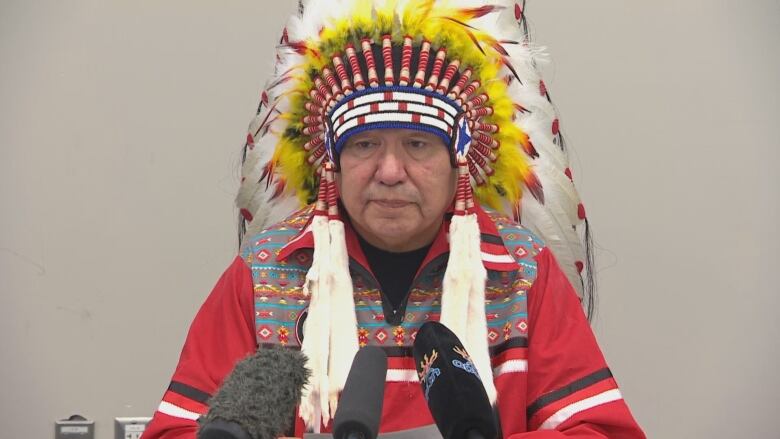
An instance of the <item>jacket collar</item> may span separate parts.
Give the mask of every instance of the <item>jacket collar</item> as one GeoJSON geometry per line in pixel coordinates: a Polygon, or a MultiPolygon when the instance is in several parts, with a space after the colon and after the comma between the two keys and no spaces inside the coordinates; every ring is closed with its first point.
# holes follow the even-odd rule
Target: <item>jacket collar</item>
{"type": "MultiPolygon", "coordinates": [[[[520,269],[519,265],[506,249],[503,240],[490,216],[482,208],[477,205],[475,209],[480,230],[481,244],[481,253],[483,264],[487,270],[503,272],[514,271],[520,269]]],[[[304,228],[282,248],[277,256],[277,261],[283,261],[295,252],[304,249],[313,249],[314,245],[313,234],[311,230],[311,215],[304,228]]],[[[448,212],[445,217],[427,255],[422,263],[421,268],[442,255],[449,252],[448,231],[452,212],[448,212]]],[[[370,268],[359,242],[357,235],[349,221],[344,221],[345,227],[345,237],[348,255],[365,268],[370,268]]]]}

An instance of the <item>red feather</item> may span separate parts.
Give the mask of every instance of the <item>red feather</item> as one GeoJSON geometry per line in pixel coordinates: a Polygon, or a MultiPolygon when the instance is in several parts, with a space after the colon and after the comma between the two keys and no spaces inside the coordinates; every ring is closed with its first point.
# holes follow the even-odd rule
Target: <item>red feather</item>
{"type": "Polygon", "coordinates": [[[272,200],[278,197],[284,192],[285,186],[285,182],[282,178],[280,180],[276,182],[275,189],[273,194],[270,198],[270,200],[272,200]]]}
{"type": "Polygon", "coordinates": [[[267,90],[271,90],[276,87],[284,83],[289,81],[292,77],[291,73],[295,70],[295,67],[294,67],[287,70],[280,75],[278,79],[277,79],[267,87],[267,90]]]}
{"type": "Polygon", "coordinates": [[[281,36],[280,40],[280,44],[284,44],[289,42],[289,37],[288,32],[286,26],[283,30],[282,36],[281,36]]]}
{"type": "Polygon", "coordinates": [[[521,203],[516,203],[513,209],[513,218],[516,222],[521,223],[522,208],[521,203]]]}
{"type": "Polygon", "coordinates": [[[502,56],[502,62],[512,73],[515,78],[522,84],[522,81],[519,76],[517,72],[510,62],[508,58],[504,56],[503,58],[502,56]]]}
{"type": "Polygon", "coordinates": [[[278,115],[272,119],[268,120],[264,127],[262,127],[262,131],[261,137],[266,135],[275,121],[279,119],[278,115]]]}
{"type": "Polygon", "coordinates": [[[492,46],[495,50],[505,57],[509,56],[509,54],[504,48],[501,44],[501,42],[497,41],[492,46]]]}
{"type": "Polygon", "coordinates": [[[534,197],[534,198],[538,200],[540,204],[544,204],[544,194],[543,189],[541,183],[536,175],[533,171],[529,171],[529,173],[525,177],[525,185],[534,197]]]}
{"type": "Polygon", "coordinates": [[[273,160],[270,160],[263,168],[263,172],[259,180],[257,181],[261,182],[267,179],[266,190],[269,185],[270,185],[274,168],[274,164],[273,160]]]}
{"type": "Polygon", "coordinates": [[[462,26],[464,31],[480,51],[484,54],[485,53],[480,44],[478,40],[474,34],[470,29],[477,29],[471,26],[464,22],[454,18],[450,17],[438,17],[440,18],[452,21],[462,26]]]}
{"type": "MultiPolygon", "coordinates": [[[[257,131],[253,135],[254,138],[258,138],[258,135],[262,129],[263,130],[268,124],[268,126],[275,121],[278,116],[269,122],[269,118],[271,114],[278,113],[278,109],[277,111],[276,108],[280,101],[281,100],[277,98],[271,106],[267,111],[265,116],[263,120],[258,127],[257,131]]],[[[263,132],[259,137],[262,137],[267,131],[267,127],[263,132]]]]}
{"type": "Polygon", "coordinates": [[[320,55],[317,50],[306,45],[306,43],[301,41],[297,41],[295,42],[288,42],[284,44],[281,44],[277,47],[291,49],[299,55],[303,56],[307,53],[311,53],[311,54],[319,59],[320,55]]]}
{"type": "Polygon", "coordinates": [[[527,140],[527,141],[522,144],[527,155],[531,157],[532,158],[537,158],[540,156],[539,155],[530,139],[527,140]]]}
{"type": "Polygon", "coordinates": [[[458,10],[459,13],[467,16],[468,19],[477,18],[484,16],[494,11],[499,10],[506,9],[502,6],[496,5],[487,5],[482,7],[470,8],[466,8],[458,10]]]}

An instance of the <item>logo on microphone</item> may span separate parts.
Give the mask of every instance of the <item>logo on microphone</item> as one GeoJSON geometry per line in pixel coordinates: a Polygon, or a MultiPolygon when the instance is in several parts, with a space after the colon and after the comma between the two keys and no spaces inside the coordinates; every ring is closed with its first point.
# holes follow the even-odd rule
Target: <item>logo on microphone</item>
{"type": "Polygon", "coordinates": [[[429,398],[429,392],[437,377],[441,375],[441,370],[438,368],[432,367],[433,363],[438,359],[438,352],[434,349],[429,357],[426,353],[420,363],[421,369],[418,373],[420,381],[424,384],[424,396],[427,401],[429,398]]]}
{"type": "Polygon", "coordinates": [[[470,357],[468,353],[463,349],[457,346],[452,349],[466,361],[464,362],[457,359],[453,359],[452,362],[454,366],[474,375],[479,379],[479,374],[470,357]]]}

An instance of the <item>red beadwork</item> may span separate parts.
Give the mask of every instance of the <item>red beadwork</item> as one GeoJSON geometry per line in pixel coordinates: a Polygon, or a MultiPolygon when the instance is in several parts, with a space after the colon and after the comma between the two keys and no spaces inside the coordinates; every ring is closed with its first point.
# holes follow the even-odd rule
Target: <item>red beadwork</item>
{"type": "Polygon", "coordinates": [[[497,160],[497,156],[493,152],[488,146],[481,142],[472,142],[471,147],[475,149],[483,156],[487,158],[492,162],[494,162],[497,160]]]}
{"type": "Polygon", "coordinates": [[[450,63],[445,72],[439,85],[436,90],[439,94],[444,94],[448,91],[451,81],[458,69],[460,65],[460,60],[455,60],[450,63]]]}
{"type": "Polygon", "coordinates": [[[371,46],[371,39],[366,38],[361,41],[363,55],[365,59],[368,71],[367,74],[370,87],[377,87],[379,84],[378,75],[376,69],[376,65],[371,46]]]}
{"type": "Polygon", "coordinates": [[[470,98],[481,85],[480,81],[475,80],[470,83],[463,91],[459,96],[459,99],[463,102],[467,102],[470,98]]]}
{"type": "Polygon", "coordinates": [[[323,120],[322,116],[320,115],[314,114],[310,114],[306,116],[305,116],[303,120],[303,123],[308,126],[310,125],[321,124],[323,120]]]}
{"type": "Polygon", "coordinates": [[[462,72],[460,77],[458,81],[447,96],[452,99],[456,99],[459,95],[461,91],[466,84],[469,80],[472,74],[472,68],[468,68],[462,72]]]}
{"type": "Polygon", "coordinates": [[[327,166],[327,174],[328,196],[328,213],[332,220],[338,218],[338,193],[334,179],[332,165],[329,161],[326,166],[327,166]]]}
{"type": "Polygon", "coordinates": [[[386,35],[382,37],[382,52],[384,63],[385,71],[384,75],[385,85],[390,86],[394,85],[393,61],[392,58],[392,44],[390,35],[386,35]]]}
{"type": "Polygon", "coordinates": [[[323,76],[329,87],[331,87],[331,91],[334,99],[341,100],[344,96],[340,86],[336,78],[333,74],[333,72],[327,67],[323,69],[323,76]]]}
{"type": "Polygon", "coordinates": [[[431,46],[429,42],[424,40],[422,44],[421,50],[419,55],[418,70],[414,82],[413,86],[418,88],[423,86],[425,82],[425,76],[430,55],[430,50],[431,46]]]}
{"type": "Polygon", "coordinates": [[[476,130],[482,131],[483,132],[492,134],[496,133],[500,130],[499,129],[498,125],[479,122],[477,122],[475,126],[476,126],[476,130]]]}
{"type": "Polygon", "coordinates": [[[324,144],[324,135],[322,132],[321,134],[313,138],[309,141],[304,144],[304,150],[309,151],[313,150],[314,149],[323,144],[324,144]]]}
{"type": "Polygon", "coordinates": [[[476,97],[471,99],[466,105],[470,109],[477,107],[483,106],[488,100],[489,98],[487,94],[483,93],[476,97]]]}
{"type": "Polygon", "coordinates": [[[412,38],[407,35],[404,39],[404,43],[402,51],[401,68],[399,80],[400,85],[404,86],[408,85],[409,81],[410,72],[412,55],[412,38]]]}
{"type": "Polygon", "coordinates": [[[482,186],[485,182],[474,164],[470,159],[468,163],[469,172],[474,179],[477,184],[478,185],[482,186]]]}
{"type": "Polygon", "coordinates": [[[332,98],[332,95],[328,89],[326,84],[319,77],[315,77],[314,82],[315,86],[326,103],[332,98]]]}
{"type": "Polygon", "coordinates": [[[321,125],[312,125],[310,126],[306,126],[303,130],[304,135],[311,136],[312,136],[323,131],[323,129],[321,125]]]}
{"type": "Polygon", "coordinates": [[[441,73],[446,56],[446,49],[442,48],[437,52],[436,56],[430,77],[429,76],[428,82],[425,88],[432,91],[438,85],[439,77],[441,73]]]}
{"type": "Polygon", "coordinates": [[[338,87],[338,83],[335,77],[330,69],[326,67],[326,68],[323,69],[323,77],[328,86],[330,87],[334,94],[337,89],[336,87],[338,87]]]}
{"type": "Polygon", "coordinates": [[[357,90],[361,90],[365,88],[365,85],[359,63],[354,46],[351,43],[346,46],[346,52],[354,80],[354,86],[357,90]]]}
{"type": "Polygon", "coordinates": [[[478,164],[485,172],[488,176],[493,175],[494,171],[487,163],[484,157],[479,154],[477,150],[473,149],[470,149],[468,154],[470,158],[478,164]]]}
{"type": "Polygon", "coordinates": [[[316,102],[320,107],[324,107],[326,99],[316,90],[312,89],[309,94],[309,95],[312,99],[316,101],[316,102]]]}
{"type": "Polygon", "coordinates": [[[466,158],[458,158],[458,177],[455,201],[455,214],[465,214],[466,204],[466,190],[469,184],[468,176],[469,172],[465,169],[464,165],[467,165],[469,169],[474,166],[466,158]]]}
{"type": "Polygon", "coordinates": [[[492,107],[481,107],[467,112],[467,117],[474,118],[475,118],[492,115],[494,112],[492,107]]]}
{"type": "Polygon", "coordinates": [[[490,136],[480,131],[475,130],[472,134],[473,139],[474,139],[487,145],[491,145],[491,142],[495,140],[490,136]]]}
{"type": "Polygon", "coordinates": [[[349,94],[352,92],[353,88],[342,59],[340,56],[333,56],[333,63],[337,74],[341,82],[341,87],[345,94],[349,94]]]}
{"type": "Polygon", "coordinates": [[[319,206],[319,202],[322,202],[322,209],[324,210],[326,206],[327,198],[327,188],[328,190],[327,181],[325,175],[325,170],[321,168],[320,175],[320,188],[318,192],[318,208],[319,206]]]}
{"type": "Polygon", "coordinates": [[[308,160],[309,164],[313,164],[320,158],[324,155],[325,151],[325,145],[321,145],[315,149],[308,158],[308,160]]]}
{"type": "Polygon", "coordinates": [[[476,149],[469,149],[468,155],[470,159],[474,161],[479,166],[484,169],[487,164],[484,158],[480,155],[476,149]]]}
{"type": "Polygon", "coordinates": [[[482,143],[487,147],[488,147],[493,150],[494,150],[498,149],[499,145],[499,142],[493,138],[491,136],[490,138],[490,142],[480,142],[482,143]]]}
{"type": "Polygon", "coordinates": [[[318,105],[313,102],[309,101],[308,101],[304,104],[304,108],[310,113],[322,113],[322,108],[318,105]]]}

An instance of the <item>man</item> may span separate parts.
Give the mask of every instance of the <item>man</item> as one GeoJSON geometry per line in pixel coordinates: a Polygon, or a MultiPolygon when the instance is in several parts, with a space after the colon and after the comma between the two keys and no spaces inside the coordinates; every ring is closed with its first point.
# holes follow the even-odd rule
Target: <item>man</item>
{"type": "Polygon", "coordinates": [[[418,381],[410,348],[417,330],[427,320],[439,320],[455,332],[469,351],[491,401],[496,404],[505,438],[576,437],[645,437],[632,417],[599,350],[570,279],[578,280],[578,253],[571,237],[584,216],[567,168],[554,113],[527,46],[511,42],[523,40],[516,22],[523,14],[490,6],[452,7],[430,1],[311,1],[284,33],[275,78],[269,85],[250,133],[238,203],[249,226],[238,257],[221,278],[193,322],[173,379],[144,438],[195,437],[197,418],[208,410],[208,400],[239,360],[268,344],[302,349],[312,374],[299,404],[294,434],[328,430],[353,356],[362,345],[383,346],[390,357],[380,431],[390,432],[432,424],[418,381]],[[506,212],[535,227],[542,238],[506,216],[506,212]],[[302,201],[303,207],[290,215],[292,206],[302,201]],[[481,32],[480,28],[496,29],[494,36],[481,32]]]}

